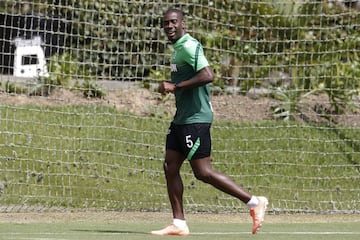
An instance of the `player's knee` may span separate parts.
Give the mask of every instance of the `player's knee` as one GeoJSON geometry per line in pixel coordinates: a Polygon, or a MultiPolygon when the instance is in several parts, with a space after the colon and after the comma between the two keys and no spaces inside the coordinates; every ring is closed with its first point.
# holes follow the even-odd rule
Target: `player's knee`
{"type": "Polygon", "coordinates": [[[206,183],[210,183],[211,177],[211,172],[209,171],[204,170],[202,171],[198,171],[194,172],[194,174],[196,178],[197,179],[206,183]]]}
{"type": "Polygon", "coordinates": [[[168,171],[168,166],[167,162],[164,161],[163,165],[163,169],[165,173],[168,171]]]}
{"type": "Polygon", "coordinates": [[[170,167],[166,160],[163,164],[163,169],[166,176],[174,174],[174,169],[173,171],[170,163],[170,167]]]}

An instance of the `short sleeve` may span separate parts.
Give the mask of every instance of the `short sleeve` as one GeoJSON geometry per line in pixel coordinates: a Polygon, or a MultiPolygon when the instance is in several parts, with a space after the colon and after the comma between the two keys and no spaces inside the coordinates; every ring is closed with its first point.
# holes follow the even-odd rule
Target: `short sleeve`
{"type": "Polygon", "coordinates": [[[203,48],[202,47],[200,43],[196,41],[187,41],[184,45],[184,51],[185,51],[187,58],[186,56],[185,61],[190,65],[191,65],[195,72],[197,72],[203,68],[207,66],[209,66],[209,64],[204,54],[203,48]]]}

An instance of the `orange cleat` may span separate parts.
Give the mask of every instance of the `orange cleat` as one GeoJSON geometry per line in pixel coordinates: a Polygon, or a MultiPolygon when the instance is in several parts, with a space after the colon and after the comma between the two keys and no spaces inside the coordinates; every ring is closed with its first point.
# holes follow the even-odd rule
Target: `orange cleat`
{"type": "Polygon", "coordinates": [[[175,235],[176,236],[186,236],[190,234],[189,228],[187,226],[184,228],[180,228],[176,226],[173,224],[171,224],[163,229],[154,231],[151,231],[151,234],[161,236],[175,235]]]}
{"type": "Polygon", "coordinates": [[[262,224],[264,221],[265,212],[266,212],[268,204],[268,199],[265,197],[258,197],[259,202],[257,206],[255,207],[250,209],[250,214],[253,220],[253,222],[252,233],[255,234],[261,228],[262,224]]]}

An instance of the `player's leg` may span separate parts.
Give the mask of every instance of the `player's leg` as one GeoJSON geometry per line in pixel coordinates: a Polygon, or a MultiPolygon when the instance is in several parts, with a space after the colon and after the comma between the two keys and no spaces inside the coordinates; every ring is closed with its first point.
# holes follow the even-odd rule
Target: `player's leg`
{"type": "Polygon", "coordinates": [[[251,195],[243,190],[243,189],[233,182],[229,177],[214,170],[211,165],[211,160],[210,156],[211,152],[211,136],[210,132],[211,124],[194,124],[182,129],[186,140],[190,142],[191,147],[188,151],[189,153],[187,158],[188,158],[194,174],[196,178],[206,183],[210,184],[216,188],[237,198],[246,203],[251,199],[251,195]],[[186,136],[190,136],[187,139],[186,136]],[[199,144],[194,144],[197,142],[199,144]]]}
{"type": "Polygon", "coordinates": [[[189,235],[189,230],[184,217],[183,204],[183,183],[180,174],[180,170],[181,166],[185,159],[184,155],[181,152],[180,145],[178,141],[177,132],[176,126],[172,124],[169,129],[166,141],[166,151],[164,165],[164,171],[166,179],[167,185],[167,190],[173,213],[173,223],[163,229],[150,232],[153,233],[151,234],[164,236],[169,235],[175,235],[184,236],[189,235]]]}
{"type": "Polygon", "coordinates": [[[167,187],[168,194],[172,209],[174,219],[180,219],[184,220],[183,201],[183,183],[180,174],[180,169],[182,164],[184,160],[184,156],[178,152],[171,150],[167,150],[164,163],[164,171],[166,179],[167,187]]]}
{"type": "Polygon", "coordinates": [[[216,188],[239,199],[248,205],[250,209],[250,213],[253,219],[253,228],[252,232],[255,233],[260,228],[262,223],[264,219],[265,212],[268,202],[265,197],[259,197],[253,196],[247,192],[239,186],[227,176],[214,170],[212,167],[210,158],[211,146],[210,125],[202,124],[193,125],[193,129],[187,130],[191,132],[192,139],[199,139],[197,149],[194,153],[190,159],[190,163],[196,178],[206,183],[210,184],[216,188]]]}
{"type": "Polygon", "coordinates": [[[196,178],[206,183],[210,184],[216,188],[239,199],[250,207],[250,214],[253,220],[253,224],[252,233],[255,234],[260,228],[264,220],[265,213],[268,204],[268,200],[264,197],[257,197],[252,195],[245,191],[227,176],[214,170],[211,165],[210,157],[204,157],[206,158],[195,159],[191,160],[190,163],[196,178]]]}
{"type": "Polygon", "coordinates": [[[195,176],[197,179],[209,184],[220,190],[237,198],[241,200],[242,202],[247,203],[249,202],[252,196],[247,192],[245,191],[227,176],[214,170],[211,165],[211,161],[210,157],[205,157],[207,158],[195,159],[190,161],[191,166],[195,176]]]}
{"type": "Polygon", "coordinates": [[[180,174],[180,168],[184,160],[184,156],[178,152],[173,150],[167,149],[166,153],[164,165],[164,169],[167,185],[167,190],[173,213],[173,223],[165,228],[160,230],[150,232],[155,235],[159,235],[163,236],[170,235],[186,236],[190,233],[184,217],[183,204],[183,183],[180,174]]]}

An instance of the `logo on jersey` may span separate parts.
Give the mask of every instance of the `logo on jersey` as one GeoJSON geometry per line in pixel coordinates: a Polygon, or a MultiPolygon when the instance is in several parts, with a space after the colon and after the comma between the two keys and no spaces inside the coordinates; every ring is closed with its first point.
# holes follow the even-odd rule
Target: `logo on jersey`
{"type": "MultiPolygon", "coordinates": [[[[177,69],[177,65],[173,63],[172,62],[170,66],[171,72],[177,72],[178,70],[177,69]]],[[[174,61],[176,57],[177,53],[176,51],[174,53],[173,51],[172,57],[173,62],[174,61]]]]}
{"type": "Polygon", "coordinates": [[[171,64],[170,66],[171,72],[177,72],[178,70],[177,69],[177,65],[175,64],[171,64]]]}

